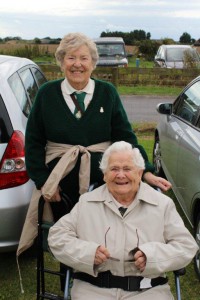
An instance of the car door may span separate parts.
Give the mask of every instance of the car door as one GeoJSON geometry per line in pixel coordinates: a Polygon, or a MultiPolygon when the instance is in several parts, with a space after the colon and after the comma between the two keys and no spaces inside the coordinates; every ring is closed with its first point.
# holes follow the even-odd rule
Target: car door
{"type": "Polygon", "coordinates": [[[200,136],[199,121],[200,93],[200,81],[197,81],[184,92],[181,96],[177,105],[174,110],[174,114],[177,118],[177,122],[179,125],[179,139],[177,163],[177,168],[176,191],[177,195],[180,203],[187,216],[191,221],[192,205],[192,200],[195,194],[197,194],[200,190],[200,183],[199,179],[200,169],[200,136]]]}
{"type": "Polygon", "coordinates": [[[177,164],[179,152],[179,147],[180,139],[182,134],[180,126],[176,117],[172,114],[170,115],[162,116],[162,118],[166,118],[160,124],[159,128],[160,142],[161,152],[162,162],[162,166],[165,174],[168,179],[173,185],[174,186],[176,186],[177,178],[177,164]]]}

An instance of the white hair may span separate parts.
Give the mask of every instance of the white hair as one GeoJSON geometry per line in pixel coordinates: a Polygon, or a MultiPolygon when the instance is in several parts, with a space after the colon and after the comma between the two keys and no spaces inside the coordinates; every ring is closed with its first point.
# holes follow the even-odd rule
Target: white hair
{"type": "Polygon", "coordinates": [[[58,64],[62,67],[65,55],[69,52],[69,51],[78,49],[80,46],[85,45],[87,46],[90,52],[92,58],[93,64],[94,69],[96,66],[97,61],[99,57],[97,48],[95,43],[92,39],[81,33],[77,32],[75,33],[70,33],[64,36],[59,45],[55,53],[55,56],[58,64]]]}
{"type": "Polygon", "coordinates": [[[103,173],[105,173],[108,167],[108,162],[110,157],[112,153],[117,152],[130,152],[132,156],[132,160],[134,165],[140,169],[144,170],[145,168],[145,163],[143,158],[138,148],[133,148],[131,144],[124,141],[120,141],[114,143],[106,149],[102,157],[100,164],[100,168],[103,173]]]}

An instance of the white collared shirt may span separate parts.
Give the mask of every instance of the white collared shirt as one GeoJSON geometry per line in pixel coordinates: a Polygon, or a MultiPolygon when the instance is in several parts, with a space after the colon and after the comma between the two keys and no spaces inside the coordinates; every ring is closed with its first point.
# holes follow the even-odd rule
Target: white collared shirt
{"type": "Polygon", "coordinates": [[[93,96],[95,85],[95,81],[90,78],[88,83],[84,89],[78,91],[73,88],[69,83],[67,79],[65,78],[61,83],[61,88],[63,96],[69,108],[72,112],[73,113],[75,109],[75,106],[72,99],[71,98],[70,94],[71,94],[74,92],[86,92],[85,101],[84,99],[85,108],[86,110],[93,96]]]}

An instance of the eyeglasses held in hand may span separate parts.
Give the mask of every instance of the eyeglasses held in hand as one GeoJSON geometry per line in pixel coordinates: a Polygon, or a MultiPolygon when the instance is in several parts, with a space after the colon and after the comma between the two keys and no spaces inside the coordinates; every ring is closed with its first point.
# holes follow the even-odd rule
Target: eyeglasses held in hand
{"type": "MultiPolygon", "coordinates": [[[[110,227],[109,227],[106,232],[105,235],[105,246],[107,249],[107,234],[110,229],[110,227]]],[[[115,261],[120,261],[120,259],[112,257],[111,255],[108,259],[115,261]]]]}
{"type": "MultiPolygon", "coordinates": [[[[135,254],[139,249],[139,237],[137,229],[136,228],[137,241],[137,245],[134,249],[130,251],[131,255],[133,255],[133,258],[135,254]]],[[[134,257],[133,259],[125,260],[125,262],[134,262],[135,261],[134,257]]]]}

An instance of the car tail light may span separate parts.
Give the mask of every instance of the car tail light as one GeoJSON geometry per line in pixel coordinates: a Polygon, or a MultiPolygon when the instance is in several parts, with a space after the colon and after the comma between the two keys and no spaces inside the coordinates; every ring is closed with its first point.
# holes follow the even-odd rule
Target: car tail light
{"type": "Polygon", "coordinates": [[[4,154],[0,163],[0,189],[4,189],[14,187],[21,185],[25,183],[29,180],[29,178],[26,171],[25,160],[24,138],[24,135],[19,131],[14,131],[8,144],[5,150],[4,154]]]}

